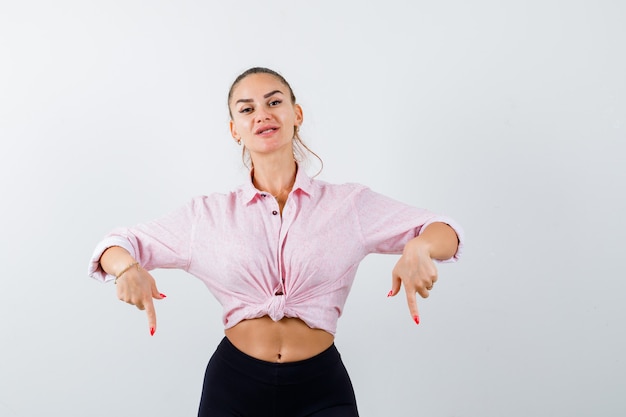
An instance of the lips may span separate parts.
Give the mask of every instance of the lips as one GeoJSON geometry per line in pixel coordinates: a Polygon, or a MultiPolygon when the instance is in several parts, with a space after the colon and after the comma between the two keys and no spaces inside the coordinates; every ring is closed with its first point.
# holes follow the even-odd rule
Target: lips
{"type": "Polygon", "coordinates": [[[278,130],[278,126],[270,125],[264,125],[266,126],[262,126],[255,131],[255,134],[258,135],[264,135],[273,133],[274,131],[278,130]]]}

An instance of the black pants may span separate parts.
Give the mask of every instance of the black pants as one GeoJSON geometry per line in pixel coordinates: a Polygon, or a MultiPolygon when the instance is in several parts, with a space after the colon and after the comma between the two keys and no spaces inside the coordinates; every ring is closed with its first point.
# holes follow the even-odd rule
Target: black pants
{"type": "Polygon", "coordinates": [[[339,353],[334,345],[312,358],[298,362],[280,363],[267,362],[251,357],[240,351],[225,337],[211,358],[207,367],[198,417],[358,417],[357,407],[352,385],[339,353]]]}

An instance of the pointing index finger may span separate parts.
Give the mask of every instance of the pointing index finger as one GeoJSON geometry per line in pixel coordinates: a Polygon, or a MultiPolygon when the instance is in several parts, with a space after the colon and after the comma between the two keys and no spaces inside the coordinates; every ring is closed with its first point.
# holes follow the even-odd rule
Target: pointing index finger
{"type": "Polygon", "coordinates": [[[147,315],[150,332],[151,336],[155,335],[156,329],[156,313],[152,298],[148,298],[144,303],[145,309],[147,315]]]}
{"type": "Polygon", "coordinates": [[[420,321],[418,308],[417,304],[415,291],[409,290],[405,287],[408,306],[411,315],[416,324],[419,324],[420,321]]]}

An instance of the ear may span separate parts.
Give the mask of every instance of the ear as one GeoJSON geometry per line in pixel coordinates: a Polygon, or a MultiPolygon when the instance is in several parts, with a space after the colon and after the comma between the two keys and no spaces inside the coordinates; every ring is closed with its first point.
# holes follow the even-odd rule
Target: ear
{"type": "Polygon", "coordinates": [[[303,112],[302,108],[299,104],[295,104],[294,106],[294,110],[296,117],[295,119],[296,125],[297,126],[299,127],[303,122],[303,112]]]}
{"type": "Polygon", "coordinates": [[[241,139],[240,135],[238,133],[234,123],[232,119],[229,122],[229,127],[231,135],[235,141],[239,143],[239,142],[241,139]]]}

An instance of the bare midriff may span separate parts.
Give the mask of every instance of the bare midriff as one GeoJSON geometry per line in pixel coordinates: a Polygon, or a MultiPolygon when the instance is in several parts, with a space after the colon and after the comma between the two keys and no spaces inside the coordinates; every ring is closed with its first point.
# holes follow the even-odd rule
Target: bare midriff
{"type": "Polygon", "coordinates": [[[308,359],[326,350],[333,344],[334,336],[326,331],[319,329],[312,329],[299,319],[295,318],[284,318],[276,322],[267,316],[261,318],[245,320],[226,330],[225,335],[236,348],[248,355],[267,362],[293,362],[308,359]]]}

